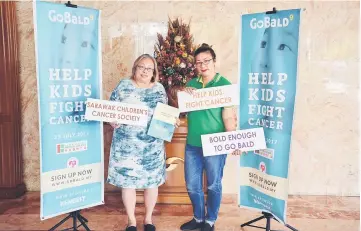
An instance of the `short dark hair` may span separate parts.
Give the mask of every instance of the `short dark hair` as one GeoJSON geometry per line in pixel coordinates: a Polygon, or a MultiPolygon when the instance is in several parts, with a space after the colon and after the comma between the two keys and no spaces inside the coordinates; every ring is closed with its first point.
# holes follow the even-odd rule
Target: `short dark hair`
{"type": "Polygon", "coordinates": [[[202,45],[196,49],[194,53],[194,57],[195,57],[199,54],[205,52],[209,52],[211,55],[214,61],[216,60],[216,55],[213,49],[212,48],[212,47],[205,43],[202,43],[202,45]]]}

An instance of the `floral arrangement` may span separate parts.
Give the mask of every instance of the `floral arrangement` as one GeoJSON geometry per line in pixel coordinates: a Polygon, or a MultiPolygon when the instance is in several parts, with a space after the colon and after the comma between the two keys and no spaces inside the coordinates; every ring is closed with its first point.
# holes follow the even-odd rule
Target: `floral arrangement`
{"type": "Polygon", "coordinates": [[[167,90],[175,86],[183,88],[188,81],[196,76],[195,72],[193,52],[196,48],[193,44],[193,38],[190,32],[190,24],[183,23],[182,20],[177,19],[173,20],[169,19],[168,26],[168,32],[165,39],[161,34],[157,33],[158,41],[154,48],[155,50],[154,55],[157,62],[159,74],[159,81],[165,88],[167,90]]]}

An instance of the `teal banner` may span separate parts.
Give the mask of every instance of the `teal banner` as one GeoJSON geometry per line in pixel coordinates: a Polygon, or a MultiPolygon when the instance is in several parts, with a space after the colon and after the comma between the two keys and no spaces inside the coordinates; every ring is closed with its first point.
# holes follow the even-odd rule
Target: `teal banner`
{"type": "Polygon", "coordinates": [[[42,220],[73,211],[90,207],[104,203],[104,175],[103,152],[103,126],[101,122],[95,121],[89,121],[85,119],[86,99],[91,98],[100,99],[102,94],[100,27],[100,10],[79,7],[74,8],[59,4],[47,2],[34,1],[34,20],[36,55],[39,113],[41,192],[41,205],[40,216],[42,220]]]}
{"type": "Polygon", "coordinates": [[[261,13],[244,15],[241,18],[241,26],[242,36],[240,42],[241,46],[240,81],[240,90],[239,129],[246,129],[260,127],[264,128],[267,149],[248,153],[240,157],[240,173],[239,206],[270,213],[282,223],[286,222],[288,190],[288,170],[296,88],[300,13],[300,9],[279,11],[272,14],[261,13]]]}

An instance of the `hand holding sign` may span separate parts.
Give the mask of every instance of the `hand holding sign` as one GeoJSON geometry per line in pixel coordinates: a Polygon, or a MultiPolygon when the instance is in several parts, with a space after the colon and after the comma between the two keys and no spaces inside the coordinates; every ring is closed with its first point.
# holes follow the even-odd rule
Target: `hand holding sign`
{"type": "Polygon", "coordinates": [[[109,124],[115,129],[119,128],[120,126],[120,124],[116,122],[110,122],[109,124]]]}
{"type": "Polygon", "coordinates": [[[197,90],[196,88],[192,87],[186,87],[184,90],[184,92],[189,93],[187,94],[193,95],[194,91],[197,90]]]}
{"type": "Polygon", "coordinates": [[[175,126],[177,129],[181,124],[181,122],[179,118],[178,117],[174,118],[176,119],[175,126]]]}

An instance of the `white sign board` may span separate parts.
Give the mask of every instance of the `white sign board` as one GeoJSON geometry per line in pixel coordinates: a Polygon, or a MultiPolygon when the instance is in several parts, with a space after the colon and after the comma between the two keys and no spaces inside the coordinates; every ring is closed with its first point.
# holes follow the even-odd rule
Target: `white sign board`
{"type": "Polygon", "coordinates": [[[178,92],[178,103],[180,112],[187,112],[207,109],[223,107],[230,106],[239,105],[239,87],[236,83],[232,85],[228,85],[220,87],[214,87],[195,90],[192,95],[188,93],[182,91],[178,92]]]}
{"type": "Polygon", "coordinates": [[[85,117],[87,120],[91,120],[109,122],[117,122],[122,124],[126,124],[146,127],[148,118],[148,107],[146,106],[134,104],[130,104],[112,101],[88,98],[86,102],[86,110],[85,117]]]}
{"type": "Polygon", "coordinates": [[[203,156],[210,156],[224,154],[228,154],[238,149],[242,151],[250,151],[266,149],[266,144],[265,140],[264,131],[262,127],[256,128],[227,132],[210,134],[200,136],[202,140],[203,156]]]}

